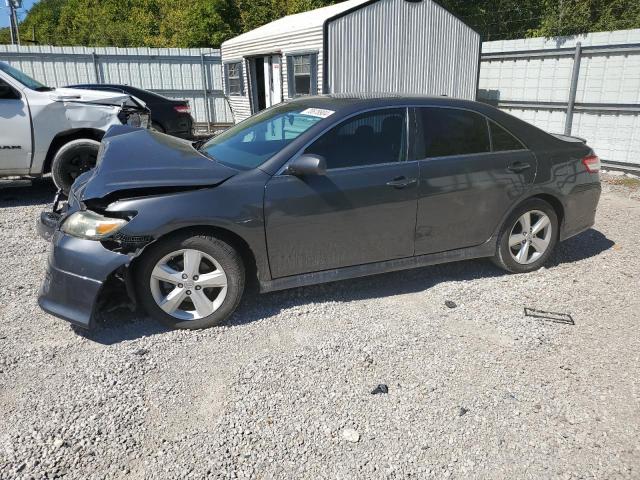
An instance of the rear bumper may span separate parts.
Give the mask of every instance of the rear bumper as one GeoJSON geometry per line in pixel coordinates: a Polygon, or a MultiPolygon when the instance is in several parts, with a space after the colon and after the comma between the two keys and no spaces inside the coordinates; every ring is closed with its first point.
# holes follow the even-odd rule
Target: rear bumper
{"type": "Polygon", "coordinates": [[[600,183],[590,183],[576,186],[566,199],[565,205],[564,220],[560,236],[561,241],[568,239],[592,227],[595,223],[595,219],[597,208],[601,194],[601,187],[600,183]]]}
{"type": "Polygon", "coordinates": [[[103,247],[100,242],[80,239],[66,235],[56,229],[51,237],[52,245],[48,262],[48,269],[40,291],[38,302],[41,308],[48,313],[85,328],[91,328],[97,299],[104,284],[111,274],[121,267],[129,264],[130,260],[129,256],[113,252],[103,247]]]}

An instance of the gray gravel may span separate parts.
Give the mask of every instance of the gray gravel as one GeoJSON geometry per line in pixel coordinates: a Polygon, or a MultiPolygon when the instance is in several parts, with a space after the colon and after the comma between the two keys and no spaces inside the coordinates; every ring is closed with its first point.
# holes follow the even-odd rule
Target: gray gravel
{"type": "Polygon", "coordinates": [[[0,478],[128,478],[526,478],[607,479],[640,477],[640,255],[640,197],[636,184],[607,184],[595,228],[563,244],[546,269],[527,275],[506,275],[486,261],[465,262],[265,295],[249,294],[226,326],[196,333],[169,331],[123,310],[107,314],[94,334],[86,336],[39,310],[35,300],[46,262],[47,243],[36,238],[34,219],[53,193],[49,184],[0,189],[0,223],[3,243],[0,273],[0,478]],[[524,317],[523,307],[572,314],[575,326],[524,317]],[[371,394],[380,383],[388,386],[388,393],[371,394]]]}

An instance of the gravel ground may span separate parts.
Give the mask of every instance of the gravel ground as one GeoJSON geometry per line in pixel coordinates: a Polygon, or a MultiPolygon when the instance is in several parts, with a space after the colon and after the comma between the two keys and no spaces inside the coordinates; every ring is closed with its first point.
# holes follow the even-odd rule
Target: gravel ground
{"type": "Polygon", "coordinates": [[[46,263],[47,244],[35,236],[34,219],[53,194],[50,184],[0,189],[0,223],[3,240],[0,287],[0,478],[128,478],[532,478],[601,479],[640,478],[640,341],[638,336],[640,271],[640,195],[637,183],[608,177],[595,228],[561,245],[547,268],[522,276],[505,275],[487,261],[464,262],[264,295],[249,294],[227,325],[201,332],[169,331],[123,310],[105,315],[99,328],[88,337],[39,310],[35,299],[46,263]],[[523,307],[572,314],[575,326],[525,317],[523,307]],[[388,385],[388,393],[371,394],[378,384],[388,385]]]}

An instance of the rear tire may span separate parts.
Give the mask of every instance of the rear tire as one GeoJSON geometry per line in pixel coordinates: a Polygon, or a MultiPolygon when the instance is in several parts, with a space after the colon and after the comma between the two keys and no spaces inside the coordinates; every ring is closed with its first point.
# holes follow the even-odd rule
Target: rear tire
{"type": "Polygon", "coordinates": [[[174,329],[200,329],[212,327],[225,321],[233,312],[240,302],[245,287],[245,268],[240,254],[229,243],[212,236],[186,234],[167,238],[154,245],[141,257],[140,262],[135,268],[136,288],[140,303],[151,317],[174,329]]]}
{"type": "Polygon", "coordinates": [[[559,235],[559,224],[557,214],[551,205],[541,199],[533,198],[527,200],[517,207],[507,219],[502,227],[498,238],[496,253],[492,260],[497,266],[511,273],[526,273],[534,271],[542,267],[553,251],[558,241],[559,235]]]}
{"type": "Polygon", "coordinates": [[[56,153],[53,160],[51,169],[53,180],[56,186],[66,194],[68,194],[76,178],[85,172],[95,167],[100,143],[94,140],[88,139],[77,139],[69,142],[63,145],[56,153]]]}

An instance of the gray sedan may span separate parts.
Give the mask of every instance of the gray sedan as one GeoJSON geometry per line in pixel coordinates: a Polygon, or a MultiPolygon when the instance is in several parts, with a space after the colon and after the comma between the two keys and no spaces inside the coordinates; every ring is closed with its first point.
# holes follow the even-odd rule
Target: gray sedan
{"type": "Polygon", "coordinates": [[[600,194],[599,159],[582,139],[549,134],[490,106],[463,100],[421,97],[322,96],[301,98],[270,108],[237,125],[202,146],[127,126],[111,128],[103,140],[96,168],[77,179],[64,206],[43,213],[39,223],[40,233],[53,242],[50,262],[39,300],[42,309],[84,327],[90,327],[96,311],[117,287],[127,292],[131,301],[143,307],[150,316],[172,327],[192,329],[214,326],[224,321],[238,305],[249,277],[255,277],[262,292],[277,290],[465,259],[488,257],[508,272],[519,273],[537,270],[546,262],[557,243],[592,227],[600,194]]]}

